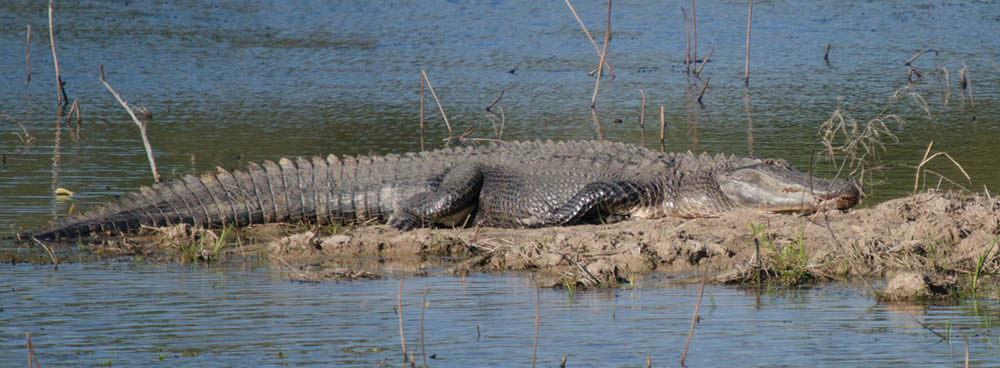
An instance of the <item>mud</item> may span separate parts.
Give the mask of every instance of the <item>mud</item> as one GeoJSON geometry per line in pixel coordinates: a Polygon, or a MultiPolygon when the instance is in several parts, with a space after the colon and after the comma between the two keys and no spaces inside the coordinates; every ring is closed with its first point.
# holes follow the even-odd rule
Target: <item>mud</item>
{"type": "Polygon", "coordinates": [[[972,196],[949,193],[927,192],[848,212],[833,211],[806,216],[765,214],[747,210],[729,213],[717,218],[631,220],[609,224],[536,229],[469,228],[465,229],[420,229],[404,233],[378,225],[350,227],[274,225],[256,226],[227,235],[219,249],[214,248],[220,232],[180,228],[158,229],[145,236],[107,241],[93,248],[95,253],[106,255],[140,254],[148,257],[176,255],[190,262],[208,262],[231,258],[259,257],[272,266],[292,269],[297,279],[315,281],[378,277],[389,272],[413,273],[435,268],[457,273],[516,270],[531,271],[544,284],[568,286],[609,287],[626,284],[654,272],[703,274],[718,282],[764,282],[791,285],[814,281],[888,277],[905,273],[905,280],[922,282],[904,287],[893,283],[892,287],[913,295],[927,295],[943,290],[998,294],[983,285],[995,285],[999,267],[996,242],[1000,236],[1000,200],[983,195],[972,196]]]}

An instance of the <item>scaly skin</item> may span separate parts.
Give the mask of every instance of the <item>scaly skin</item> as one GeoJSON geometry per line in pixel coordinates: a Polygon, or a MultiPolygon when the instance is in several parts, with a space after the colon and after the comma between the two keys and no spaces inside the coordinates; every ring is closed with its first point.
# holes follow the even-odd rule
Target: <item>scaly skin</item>
{"type": "Polygon", "coordinates": [[[98,232],[133,232],[143,226],[166,226],[181,223],[207,227],[236,226],[278,222],[357,222],[378,219],[401,231],[429,225],[454,226],[475,224],[502,227],[536,227],[569,225],[617,215],[648,217],[671,215],[690,217],[711,216],[742,206],[777,212],[809,212],[830,208],[847,209],[856,204],[861,194],[860,187],[849,181],[829,181],[798,172],[779,160],[762,160],[719,155],[665,154],[627,144],[588,141],[574,142],[533,142],[494,143],[482,147],[446,149],[415,154],[360,157],[283,159],[276,163],[268,161],[231,172],[220,170],[146,187],[87,213],[59,220],[29,235],[41,239],[68,238],[98,232]]]}

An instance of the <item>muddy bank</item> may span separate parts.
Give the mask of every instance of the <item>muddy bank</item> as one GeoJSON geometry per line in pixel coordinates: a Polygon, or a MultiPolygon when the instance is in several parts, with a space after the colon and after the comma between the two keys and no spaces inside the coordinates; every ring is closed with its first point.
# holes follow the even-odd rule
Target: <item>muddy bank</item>
{"type": "Polygon", "coordinates": [[[871,276],[888,277],[904,273],[926,280],[926,287],[915,286],[905,290],[972,290],[978,293],[998,293],[983,290],[985,285],[993,286],[998,268],[996,240],[1000,237],[1000,201],[989,197],[930,192],[885,202],[874,207],[844,212],[834,211],[805,216],[763,214],[752,211],[733,212],[717,218],[633,220],[610,224],[537,229],[420,229],[404,233],[381,226],[319,226],[263,225],[231,232],[204,231],[176,228],[149,230],[146,235],[107,240],[90,248],[101,256],[133,255],[173,258],[191,262],[210,262],[233,258],[259,257],[273,266],[293,269],[300,279],[322,280],[378,277],[389,270],[412,272],[439,266],[453,272],[509,270],[532,270],[545,284],[571,286],[613,286],[627,283],[651,272],[703,272],[718,282],[762,282],[788,284],[871,276]]]}

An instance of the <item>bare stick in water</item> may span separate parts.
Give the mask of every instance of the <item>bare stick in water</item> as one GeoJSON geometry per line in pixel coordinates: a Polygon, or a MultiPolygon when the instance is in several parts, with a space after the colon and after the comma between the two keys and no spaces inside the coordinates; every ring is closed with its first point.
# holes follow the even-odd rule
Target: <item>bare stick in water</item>
{"type": "Polygon", "coordinates": [[[427,304],[426,300],[427,294],[429,291],[428,289],[424,294],[421,304],[420,325],[420,339],[422,359],[423,367],[429,367],[426,360],[426,357],[424,341],[424,330],[423,326],[424,318],[424,312],[426,308],[427,304]]]}
{"type": "Polygon", "coordinates": [[[33,348],[30,332],[26,332],[26,342],[28,354],[28,368],[39,368],[37,356],[33,348]]]}
{"type": "MultiPolygon", "coordinates": [[[[420,104],[419,113],[420,135],[420,147],[421,151],[425,151],[424,142],[424,80],[423,73],[421,73],[420,83],[420,87],[419,106],[420,104]]],[[[404,351],[405,354],[405,348],[404,351]]]]}
{"type": "Polygon", "coordinates": [[[155,182],[160,183],[160,177],[157,170],[151,146],[148,139],[146,131],[146,125],[137,118],[134,111],[122,97],[105,81],[104,77],[103,64],[99,65],[100,75],[100,80],[102,83],[123,107],[138,127],[142,137],[147,156],[154,179],[155,182]]]}
{"type": "Polygon", "coordinates": [[[697,101],[701,106],[702,104],[703,106],[702,99],[709,85],[709,82],[710,78],[706,79],[704,84],[700,91],[698,96],[697,101]]]}
{"type": "Polygon", "coordinates": [[[400,283],[397,302],[397,306],[399,326],[400,337],[402,350],[404,359],[404,363],[407,361],[408,357],[406,348],[402,317],[402,296],[404,276],[401,272],[400,277],[400,283]]]}
{"type": "Polygon", "coordinates": [[[26,48],[26,56],[25,60],[26,72],[26,81],[25,88],[29,87],[31,79],[30,60],[30,49],[31,29],[30,25],[27,25],[26,48]]]}
{"type": "Polygon", "coordinates": [[[703,296],[704,290],[705,285],[707,278],[705,274],[703,274],[703,278],[700,289],[699,294],[698,300],[697,300],[687,338],[680,362],[681,366],[684,366],[685,359],[694,329],[695,325],[698,321],[698,313],[700,308],[700,304],[703,296]]]}
{"type": "Polygon", "coordinates": [[[61,79],[56,51],[54,43],[53,18],[53,4],[52,0],[49,0],[48,7],[49,36],[57,82],[57,88],[58,104],[64,107],[67,103],[66,95],[63,86],[63,82],[61,79]]]}
{"type": "Polygon", "coordinates": [[[535,366],[538,341],[540,322],[540,295],[539,289],[536,285],[536,307],[535,330],[534,339],[533,343],[532,362],[532,368],[536,367],[535,366]]]}
{"type": "Polygon", "coordinates": [[[692,36],[692,57],[691,62],[694,63],[697,61],[697,39],[696,20],[694,0],[690,0],[691,12],[692,36]]]}
{"type": "Polygon", "coordinates": [[[824,59],[826,63],[828,66],[830,65],[829,56],[832,46],[832,44],[828,44],[824,55],[824,59]]]}
{"type": "Polygon", "coordinates": [[[700,77],[700,74],[703,68],[707,62],[708,62],[714,51],[714,45],[710,50],[705,58],[699,65],[695,72],[695,77],[700,77]]]}
{"type": "Polygon", "coordinates": [[[749,98],[749,75],[750,53],[751,22],[752,16],[753,0],[748,0],[747,26],[746,33],[746,46],[745,69],[744,76],[745,94],[745,98],[749,98]]]}
{"type": "Polygon", "coordinates": [[[660,140],[660,151],[663,152],[665,151],[665,126],[664,111],[664,107],[661,105],[659,108],[660,136],[659,134],[660,140]]]}
{"type": "Polygon", "coordinates": [[[908,59],[904,64],[904,65],[909,66],[911,66],[911,63],[927,52],[933,52],[937,57],[938,55],[938,51],[934,49],[926,49],[920,51],[908,59]]]}
{"type": "Polygon", "coordinates": [[[690,66],[692,61],[691,58],[691,47],[690,24],[690,18],[688,17],[684,7],[681,6],[682,15],[684,19],[685,23],[686,46],[685,61],[685,70],[688,74],[691,71],[690,66]]]}
{"type": "Polygon", "coordinates": [[[639,122],[641,133],[641,145],[645,146],[644,123],[646,96],[643,90],[639,89],[642,98],[640,116],[640,122],[639,122]]]}
{"type": "Polygon", "coordinates": [[[47,252],[50,257],[51,260],[56,268],[57,269],[59,264],[59,260],[58,259],[50,247],[49,247],[33,236],[30,236],[31,240],[32,240],[39,245],[47,252]]]}
{"type": "MultiPolygon", "coordinates": [[[[564,0],[578,23],[592,44],[594,48],[596,53],[600,56],[601,52],[600,48],[594,39],[577,14],[575,10],[571,4],[569,0],[564,0]]],[[[615,79],[615,74],[610,64],[609,63],[605,63],[608,69],[608,73],[609,73],[612,80],[615,79]]]]}
{"type": "Polygon", "coordinates": [[[425,71],[421,70],[421,74],[423,78],[426,83],[429,90],[430,90],[435,101],[443,118],[449,133],[449,141],[453,136],[453,132],[447,117],[440,102],[432,85],[425,71]]]}
{"type": "Polygon", "coordinates": [[[611,9],[612,1],[608,0],[608,8],[606,22],[606,32],[598,69],[595,86],[591,102],[591,106],[593,109],[595,105],[602,74],[603,66],[605,62],[607,49],[610,38],[611,30],[610,26],[611,22],[611,9]]]}

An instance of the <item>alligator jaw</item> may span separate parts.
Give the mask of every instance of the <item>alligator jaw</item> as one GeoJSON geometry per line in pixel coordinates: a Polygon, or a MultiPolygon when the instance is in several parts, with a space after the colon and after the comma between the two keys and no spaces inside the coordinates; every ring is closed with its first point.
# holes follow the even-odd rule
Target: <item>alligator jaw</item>
{"type": "Polygon", "coordinates": [[[863,192],[858,184],[852,180],[829,181],[796,171],[782,162],[764,162],[731,169],[723,173],[718,177],[720,188],[727,198],[739,206],[755,208],[762,211],[772,213],[799,213],[808,214],[830,209],[847,210],[858,203],[863,192]]]}

